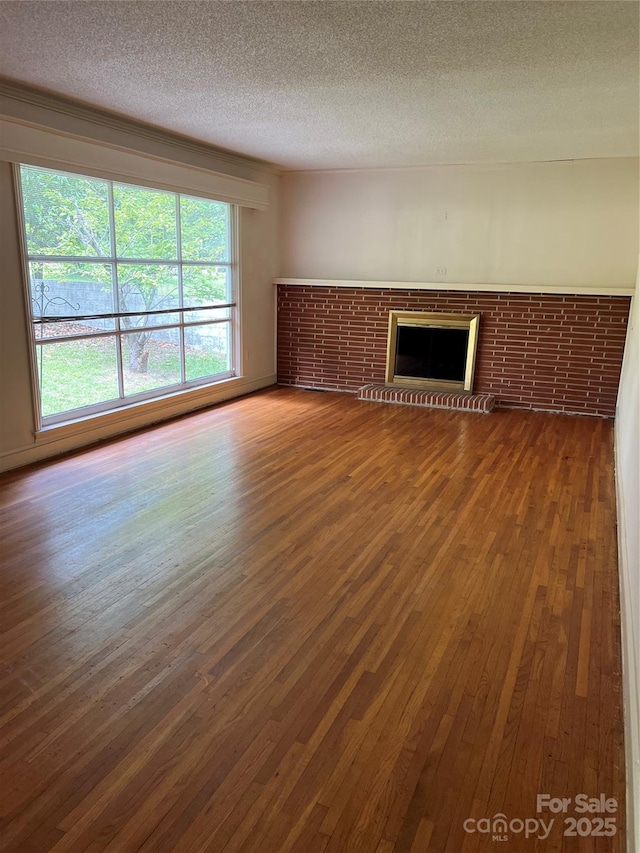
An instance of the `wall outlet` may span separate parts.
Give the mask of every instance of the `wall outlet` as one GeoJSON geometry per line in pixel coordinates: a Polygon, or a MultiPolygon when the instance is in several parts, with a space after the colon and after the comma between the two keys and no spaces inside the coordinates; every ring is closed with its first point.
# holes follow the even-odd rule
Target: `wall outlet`
{"type": "Polygon", "coordinates": [[[436,266],[435,271],[436,275],[441,276],[445,276],[447,273],[447,267],[445,266],[436,266]]]}

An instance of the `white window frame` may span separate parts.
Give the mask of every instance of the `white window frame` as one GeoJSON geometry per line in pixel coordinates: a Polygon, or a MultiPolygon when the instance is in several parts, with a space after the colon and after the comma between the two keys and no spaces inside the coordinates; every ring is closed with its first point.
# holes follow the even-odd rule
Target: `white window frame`
{"type": "MultiPolygon", "coordinates": [[[[149,182],[139,183],[129,177],[106,176],[88,169],[79,171],[62,164],[55,166],[49,163],[45,166],[28,159],[13,163],[15,193],[18,212],[25,298],[29,331],[32,384],[36,422],[36,431],[118,411],[140,403],[153,401],[202,388],[213,387],[224,381],[241,376],[241,346],[239,252],[239,206],[225,199],[213,199],[211,195],[199,194],[190,189],[181,190],[160,185],[154,186],[149,182]],[[191,324],[184,318],[192,311],[184,307],[167,309],[166,313],[180,315],[179,322],[148,327],[151,332],[164,329],[178,329],[180,336],[180,355],[181,377],[185,376],[184,329],[193,326],[228,324],[230,370],[221,373],[164,386],[135,394],[124,396],[122,345],[123,338],[136,330],[127,331],[121,328],[120,319],[123,315],[118,309],[117,279],[115,272],[117,264],[178,266],[180,283],[183,267],[225,267],[227,271],[230,301],[211,308],[229,308],[229,318],[195,321],[191,324]],[[26,240],[21,173],[21,166],[39,168],[54,172],[106,181],[109,185],[109,213],[111,224],[111,251],[109,257],[95,257],[29,254],[26,240]],[[30,268],[31,261],[57,263],[71,262],[104,264],[112,267],[115,306],[113,313],[100,315],[105,319],[114,319],[114,329],[80,335],[37,338],[35,333],[38,322],[33,315],[30,268]],[[43,417],[38,368],[37,347],[57,342],[108,337],[115,337],[116,344],[119,396],[114,399],[43,417]],[[113,183],[147,190],[151,189],[175,195],[176,201],[177,259],[152,259],[120,257],[114,252],[115,244],[113,197],[113,183]],[[217,201],[229,205],[229,230],[227,236],[228,261],[184,261],[181,256],[180,211],[179,196],[217,201]]],[[[129,312],[138,316],[145,314],[158,315],[165,309],[129,312]]],[[[61,318],[51,318],[52,323],[61,318]]]]}

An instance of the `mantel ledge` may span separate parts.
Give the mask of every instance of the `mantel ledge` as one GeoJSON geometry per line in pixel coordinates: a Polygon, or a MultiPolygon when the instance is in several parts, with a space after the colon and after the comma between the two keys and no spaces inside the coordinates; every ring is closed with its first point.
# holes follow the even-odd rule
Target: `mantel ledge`
{"type": "Polygon", "coordinates": [[[493,292],[516,293],[568,295],[611,296],[633,297],[635,285],[631,284],[627,286],[583,285],[516,284],[512,283],[465,283],[445,281],[431,282],[354,280],[287,278],[278,277],[273,279],[273,285],[287,285],[313,287],[328,287],[374,289],[400,289],[474,292],[493,292]]]}

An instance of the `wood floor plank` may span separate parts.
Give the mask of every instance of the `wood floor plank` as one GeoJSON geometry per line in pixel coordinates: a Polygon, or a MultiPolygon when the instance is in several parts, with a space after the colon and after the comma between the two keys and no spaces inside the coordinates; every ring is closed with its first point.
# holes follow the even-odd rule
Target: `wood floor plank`
{"type": "MultiPolygon", "coordinates": [[[[536,795],[616,797],[617,836],[582,839],[584,852],[624,853],[624,773],[621,712],[620,639],[611,422],[502,410],[489,416],[366,403],[346,395],[272,389],[56,460],[0,476],[0,849],[9,853],[303,853],[472,853],[496,849],[490,835],[465,831],[466,819],[536,817],[536,795]]],[[[523,851],[577,851],[558,821],[546,841],[513,839],[523,851]]]]}

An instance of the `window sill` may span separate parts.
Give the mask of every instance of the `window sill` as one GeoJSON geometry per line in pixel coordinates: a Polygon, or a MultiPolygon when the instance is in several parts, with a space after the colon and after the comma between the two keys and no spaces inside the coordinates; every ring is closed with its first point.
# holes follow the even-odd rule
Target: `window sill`
{"type": "Polygon", "coordinates": [[[70,419],[63,422],[45,426],[35,432],[34,437],[36,444],[45,444],[80,435],[86,435],[92,432],[101,433],[106,430],[111,434],[114,427],[123,426],[127,429],[134,429],[169,417],[176,416],[207,405],[222,401],[234,395],[235,390],[241,394],[246,383],[241,377],[231,377],[215,383],[185,390],[175,391],[151,400],[140,401],[119,407],[110,411],[70,419]]]}

